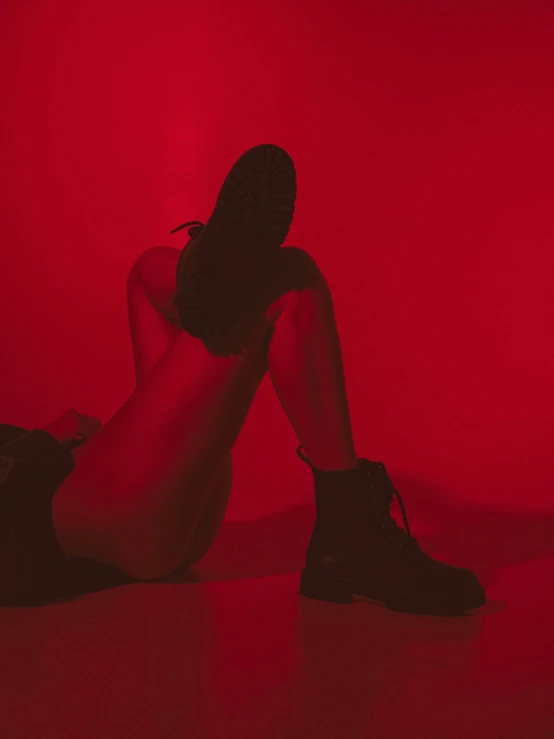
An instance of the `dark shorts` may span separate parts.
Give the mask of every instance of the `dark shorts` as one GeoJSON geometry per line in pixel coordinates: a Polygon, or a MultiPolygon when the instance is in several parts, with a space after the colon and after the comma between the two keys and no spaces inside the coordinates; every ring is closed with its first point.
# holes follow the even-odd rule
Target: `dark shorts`
{"type": "Polygon", "coordinates": [[[0,606],[31,606],[71,598],[83,594],[134,582],[131,578],[112,567],[89,559],[68,557],[61,550],[53,529],[51,505],[54,494],[75,465],[70,451],[41,429],[30,431],[14,426],[0,425],[0,606]]]}

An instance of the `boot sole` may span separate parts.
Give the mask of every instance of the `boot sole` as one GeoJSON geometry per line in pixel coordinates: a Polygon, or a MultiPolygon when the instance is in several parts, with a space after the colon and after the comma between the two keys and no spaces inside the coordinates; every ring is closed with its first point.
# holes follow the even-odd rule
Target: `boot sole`
{"type": "Polygon", "coordinates": [[[220,191],[215,208],[202,233],[183,252],[177,268],[177,295],[176,304],[183,329],[197,338],[214,339],[224,334],[236,318],[260,276],[283,243],[289,231],[293,218],[296,195],[296,173],[291,157],[278,146],[267,144],[254,147],[241,156],[231,169],[220,191]]]}
{"type": "Polygon", "coordinates": [[[480,607],[486,603],[485,592],[477,593],[472,597],[463,594],[458,596],[428,598],[411,596],[366,585],[303,570],[301,575],[300,592],[304,597],[342,604],[352,604],[356,595],[383,604],[391,610],[422,615],[456,615],[480,607]]]}

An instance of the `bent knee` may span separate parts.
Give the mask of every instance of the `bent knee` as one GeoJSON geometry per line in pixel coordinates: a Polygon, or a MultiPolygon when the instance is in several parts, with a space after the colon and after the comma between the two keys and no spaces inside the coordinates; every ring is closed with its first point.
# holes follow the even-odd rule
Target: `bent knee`
{"type": "Polygon", "coordinates": [[[134,285],[139,284],[150,302],[163,316],[174,317],[176,313],[173,303],[176,292],[176,267],[181,252],[171,247],[159,246],[149,248],[140,255],[130,269],[127,280],[129,290],[134,285]]]}
{"type": "Polygon", "coordinates": [[[281,285],[283,293],[289,291],[302,291],[310,288],[328,290],[327,282],[323,273],[313,256],[300,247],[281,247],[272,264],[272,272],[278,275],[278,279],[281,285]]]}
{"type": "Polygon", "coordinates": [[[168,287],[175,290],[176,277],[175,276],[177,264],[181,251],[172,247],[164,246],[155,246],[147,249],[139,255],[129,270],[128,279],[137,279],[147,290],[151,289],[157,292],[160,288],[167,291],[168,287]]]}
{"type": "Polygon", "coordinates": [[[294,304],[304,303],[306,299],[306,293],[317,292],[329,294],[329,290],[325,277],[313,257],[304,250],[298,247],[281,247],[268,265],[251,296],[251,307],[254,313],[261,306],[268,321],[272,323],[281,313],[284,307],[292,308],[294,304]]]}

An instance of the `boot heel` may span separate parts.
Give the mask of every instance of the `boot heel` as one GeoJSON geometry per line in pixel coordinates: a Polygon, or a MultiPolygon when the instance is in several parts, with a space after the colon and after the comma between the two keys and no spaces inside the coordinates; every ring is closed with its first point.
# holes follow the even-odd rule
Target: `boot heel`
{"type": "Polygon", "coordinates": [[[351,585],[346,581],[310,572],[303,570],[301,575],[300,594],[306,597],[332,602],[344,604],[349,604],[353,602],[353,597],[351,585]]]}

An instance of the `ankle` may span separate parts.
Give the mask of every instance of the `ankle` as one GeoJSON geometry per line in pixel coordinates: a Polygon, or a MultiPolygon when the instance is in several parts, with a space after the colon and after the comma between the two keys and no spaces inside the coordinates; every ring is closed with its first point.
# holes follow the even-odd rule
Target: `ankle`
{"type": "Polygon", "coordinates": [[[314,458],[310,455],[309,458],[313,466],[317,471],[324,472],[343,472],[358,470],[360,469],[359,463],[356,457],[348,457],[333,459],[328,457],[322,458],[314,458]]]}
{"type": "Polygon", "coordinates": [[[360,472],[361,468],[357,457],[354,448],[346,450],[343,454],[331,453],[328,450],[326,454],[314,455],[308,455],[305,447],[301,444],[296,451],[301,460],[311,468],[314,474],[318,474],[334,476],[344,473],[349,473],[360,472]]]}

